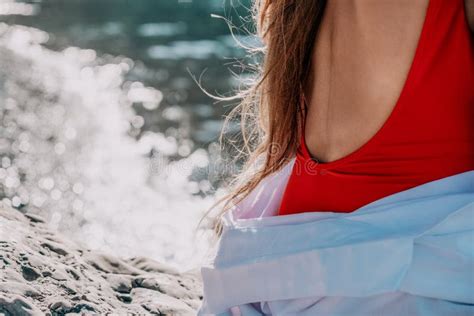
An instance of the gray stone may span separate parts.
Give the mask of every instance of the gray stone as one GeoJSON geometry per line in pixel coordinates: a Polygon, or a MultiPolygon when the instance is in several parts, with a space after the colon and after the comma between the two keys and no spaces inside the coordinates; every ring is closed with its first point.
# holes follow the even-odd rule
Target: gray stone
{"type": "Polygon", "coordinates": [[[202,295],[200,275],[189,273],[180,274],[172,267],[144,257],[132,259],[123,259],[102,253],[84,249],[49,229],[44,223],[38,222],[34,225],[20,212],[4,206],[0,203],[0,260],[3,264],[0,275],[0,314],[15,315],[100,315],[104,314],[121,315],[148,315],[153,313],[171,315],[194,315],[201,303],[202,295]],[[40,253],[45,250],[46,256],[40,253]]]}

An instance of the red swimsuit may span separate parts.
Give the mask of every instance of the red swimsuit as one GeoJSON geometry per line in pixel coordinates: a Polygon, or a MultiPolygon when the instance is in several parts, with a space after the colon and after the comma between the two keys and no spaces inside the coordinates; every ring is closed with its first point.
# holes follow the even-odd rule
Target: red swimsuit
{"type": "Polygon", "coordinates": [[[427,182],[474,169],[474,38],[469,29],[463,0],[431,0],[427,10],[417,49],[404,87],[393,110],[381,129],[367,142],[361,147],[347,156],[328,163],[318,163],[311,158],[303,139],[279,209],[279,215],[318,211],[351,212],[368,203],[392,194],[427,182]]]}

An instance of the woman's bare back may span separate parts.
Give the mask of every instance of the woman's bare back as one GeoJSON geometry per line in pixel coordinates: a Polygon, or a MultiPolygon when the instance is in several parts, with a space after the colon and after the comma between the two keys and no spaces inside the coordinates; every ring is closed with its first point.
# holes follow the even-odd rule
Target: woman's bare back
{"type": "Polygon", "coordinates": [[[342,1],[328,1],[320,29],[316,39],[309,80],[306,84],[305,93],[309,111],[306,120],[305,137],[307,147],[312,156],[321,162],[330,162],[348,155],[364,145],[383,125],[394,108],[402,90],[415,55],[429,2],[428,0],[346,0],[342,1]]]}

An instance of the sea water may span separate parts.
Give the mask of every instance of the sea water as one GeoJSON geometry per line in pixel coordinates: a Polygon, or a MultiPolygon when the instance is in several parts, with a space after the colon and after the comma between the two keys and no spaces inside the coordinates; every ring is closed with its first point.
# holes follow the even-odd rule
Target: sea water
{"type": "Polygon", "coordinates": [[[237,83],[224,66],[225,59],[243,56],[226,30],[227,24],[210,19],[207,13],[226,9],[211,2],[139,1],[132,5],[130,1],[103,1],[51,1],[35,2],[3,1],[0,5],[0,72],[0,200],[20,210],[42,215],[52,227],[90,248],[126,257],[146,256],[175,265],[182,270],[196,267],[205,253],[210,232],[203,231],[198,239],[194,233],[198,221],[223,190],[219,188],[223,173],[217,139],[222,123],[222,115],[229,110],[215,104],[200,90],[191,78],[205,69],[212,68],[204,82],[207,89],[229,91],[237,83]]]}

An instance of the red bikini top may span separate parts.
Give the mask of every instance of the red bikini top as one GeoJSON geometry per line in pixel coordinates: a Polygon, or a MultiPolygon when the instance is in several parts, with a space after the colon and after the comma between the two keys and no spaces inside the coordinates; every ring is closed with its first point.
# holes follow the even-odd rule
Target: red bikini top
{"type": "Polygon", "coordinates": [[[463,0],[430,0],[414,58],[403,89],[395,106],[385,123],[370,140],[357,150],[342,158],[326,163],[319,163],[312,159],[307,149],[303,138],[277,215],[318,211],[351,212],[366,204],[389,195],[427,182],[474,169],[474,41],[469,29],[463,0]]]}

